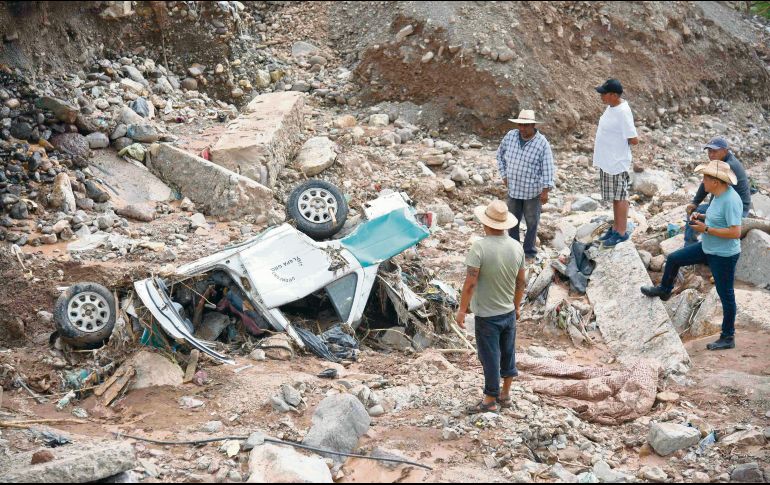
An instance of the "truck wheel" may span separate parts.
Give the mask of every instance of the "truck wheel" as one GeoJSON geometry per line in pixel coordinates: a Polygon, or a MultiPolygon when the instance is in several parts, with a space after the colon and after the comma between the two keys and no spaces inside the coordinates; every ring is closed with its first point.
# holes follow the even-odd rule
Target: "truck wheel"
{"type": "Polygon", "coordinates": [[[60,338],[65,342],[76,348],[91,349],[100,347],[108,339],[112,332],[116,321],[116,309],[113,295],[108,289],[101,285],[95,283],[85,282],[70,286],[57,300],[54,311],[54,319],[60,338]]]}
{"type": "Polygon", "coordinates": [[[326,181],[311,179],[297,187],[290,194],[287,205],[287,215],[295,221],[298,230],[314,239],[323,239],[331,237],[342,229],[348,215],[348,205],[342,192],[334,185],[326,181]]]}

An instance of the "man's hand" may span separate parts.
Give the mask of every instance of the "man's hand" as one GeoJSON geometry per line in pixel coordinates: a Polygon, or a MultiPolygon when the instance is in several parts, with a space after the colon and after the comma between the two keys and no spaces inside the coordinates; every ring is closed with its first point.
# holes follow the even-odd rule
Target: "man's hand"
{"type": "Polygon", "coordinates": [[[516,316],[516,320],[517,322],[519,321],[521,317],[521,313],[520,306],[516,306],[515,311],[516,316]]]}
{"type": "Polygon", "coordinates": [[[503,184],[507,189],[508,187],[508,185],[507,178],[503,177],[502,179],[503,183],[503,184]]]}
{"type": "Polygon", "coordinates": [[[545,189],[541,192],[540,197],[540,203],[544,205],[544,204],[548,203],[549,197],[549,190],[547,189],[545,189]]]}
{"type": "Polygon", "coordinates": [[[458,312],[457,316],[456,317],[456,321],[459,327],[463,329],[465,329],[466,328],[465,323],[465,319],[466,313],[464,312],[458,312]]]}
{"type": "Polygon", "coordinates": [[[696,210],[697,206],[694,204],[691,203],[686,206],[686,212],[688,216],[690,215],[696,210]]]}

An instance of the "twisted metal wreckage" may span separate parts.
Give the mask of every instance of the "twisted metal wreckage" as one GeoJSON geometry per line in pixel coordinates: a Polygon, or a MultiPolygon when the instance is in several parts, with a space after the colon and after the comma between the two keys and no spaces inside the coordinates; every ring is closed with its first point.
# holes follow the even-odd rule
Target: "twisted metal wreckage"
{"type": "MultiPolygon", "coordinates": [[[[232,359],[216,349],[215,340],[229,324],[229,318],[224,317],[221,324],[212,331],[201,331],[204,308],[236,317],[250,335],[259,336],[271,331],[286,332],[297,345],[329,360],[337,360],[338,353],[330,353],[322,339],[290,322],[281,308],[321,293],[330,303],[342,328],[354,331],[361,323],[375,286],[381,304],[387,299],[399,324],[406,326],[428,326],[430,332],[451,328],[452,307],[457,305],[457,296],[452,288],[438,280],[421,281],[420,290],[427,298],[420,296],[404,281],[410,279],[391,259],[429,236],[432,214],[418,214],[405,194],[392,192],[364,204],[365,221],[346,237],[336,240],[316,241],[291,225],[285,224],[271,228],[250,240],[178,268],[166,278],[155,276],[134,282],[135,294],[153,317],[154,323],[142,321],[146,333],[155,331],[154,322],[175,343],[189,346],[222,363],[235,364],[232,359]]],[[[87,338],[89,329],[103,331],[104,325],[81,319],[86,307],[81,305],[67,316],[70,325],[59,325],[60,333],[75,324],[87,338]]],[[[92,291],[87,295],[105,310],[103,315],[116,313],[113,304],[92,291]]],[[[136,309],[131,304],[125,313],[138,321],[136,309]]],[[[69,309],[82,295],[69,294],[69,309]]],[[[152,339],[142,338],[143,344],[152,339]]]]}

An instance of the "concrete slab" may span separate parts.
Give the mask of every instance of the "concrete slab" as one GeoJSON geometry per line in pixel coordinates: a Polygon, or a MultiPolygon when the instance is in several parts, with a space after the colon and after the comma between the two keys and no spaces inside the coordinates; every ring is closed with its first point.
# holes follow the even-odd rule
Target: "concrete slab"
{"type": "Polygon", "coordinates": [[[254,98],[243,110],[240,116],[228,124],[225,132],[210,152],[212,162],[269,187],[273,186],[279,174],[284,167],[295,155],[299,147],[303,121],[304,95],[298,92],[279,92],[260,95],[254,98]]]}
{"type": "Polygon", "coordinates": [[[112,150],[97,150],[91,161],[91,170],[96,176],[104,181],[111,196],[111,202],[118,209],[133,205],[150,205],[154,207],[156,202],[163,202],[174,198],[171,188],[144,166],[137,162],[133,163],[125,160],[112,150]]]}
{"type": "Polygon", "coordinates": [[[236,219],[248,215],[263,215],[268,216],[273,202],[273,192],[268,188],[252,180],[206,160],[167,144],[154,144],[150,150],[149,168],[165,182],[177,188],[183,195],[191,200],[206,214],[224,220],[236,219]]]}
{"type": "Polygon", "coordinates": [[[607,344],[621,362],[626,362],[639,358],[653,358],[659,361],[666,374],[685,374],[689,369],[690,359],[676,330],[673,326],[661,299],[645,297],[640,291],[640,286],[653,284],[632,241],[628,241],[618,245],[614,248],[600,251],[596,261],[597,265],[591,277],[587,290],[588,297],[593,306],[598,326],[607,344]]]}

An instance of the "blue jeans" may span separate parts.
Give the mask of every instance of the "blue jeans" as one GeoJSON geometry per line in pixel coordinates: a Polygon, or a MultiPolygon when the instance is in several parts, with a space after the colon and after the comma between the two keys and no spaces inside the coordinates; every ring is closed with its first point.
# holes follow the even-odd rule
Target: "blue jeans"
{"type": "Polygon", "coordinates": [[[509,211],[516,217],[519,222],[513,228],[509,229],[509,236],[520,242],[519,231],[522,215],[527,225],[527,229],[523,245],[524,251],[526,256],[532,257],[536,256],[537,252],[535,245],[537,234],[537,230],[541,213],[541,208],[540,197],[538,196],[532,199],[513,199],[509,197],[507,203],[509,211]]]}
{"type": "Polygon", "coordinates": [[[702,243],[698,242],[672,253],[667,259],[661,284],[664,289],[670,293],[673,289],[675,279],[680,267],[698,264],[707,264],[713,274],[716,289],[722,304],[723,314],[721,337],[732,337],[735,333],[735,321],[737,310],[734,289],[735,268],[741,253],[728,257],[710,255],[703,252],[702,243]]]}
{"type": "Polygon", "coordinates": [[[475,317],[475,335],[479,359],[482,365],[485,379],[484,394],[496,398],[500,395],[500,378],[517,376],[518,372],[515,365],[515,340],[516,332],[515,311],[510,313],[491,317],[475,317]]]}
{"type": "MultiPolygon", "coordinates": [[[[698,235],[692,228],[689,224],[685,224],[684,237],[684,247],[694,244],[698,242],[698,235]]],[[[701,214],[705,214],[710,204],[701,204],[693,211],[701,214]]]]}

